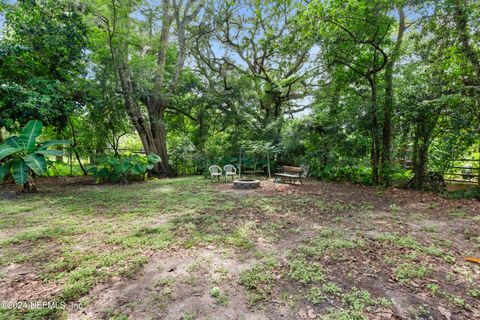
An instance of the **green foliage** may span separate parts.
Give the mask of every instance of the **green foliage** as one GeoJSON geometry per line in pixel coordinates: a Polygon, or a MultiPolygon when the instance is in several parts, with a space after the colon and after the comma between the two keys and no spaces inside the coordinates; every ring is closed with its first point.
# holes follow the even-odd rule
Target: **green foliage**
{"type": "Polygon", "coordinates": [[[13,136],[5,140],[5,143],[0,145],[0,160],[3,160],[0,169],[0,182],[10,175],[12,175],[17,185],[23,185],[28,182],[32,172],[38,175],[45,175],[47,171],[47,163],[44,156],[57,155],[63,155],[63,152],[58,150],[49,150],[48,148],[56,145],[69,144],[69,141],[47,141],[37,145],[37,138],[42,132],[43,125],[41,121],[37,120],[30,120],[22,130],[19,136],[13,136]]]}
{"type": "Polygon", "coordinates": [[[194,144],[185,136],[181,136],[170,139],[171,146],[170,151],[170,156],[169,158],[170,164],[174,169],[181,174],[193,173],[197,173],[205,164],[204,157],[198,150],[194,144]]]}
{"type": "Polygon", "coordinates": [[[140,181],[145,179],[147,171],[153,169],[154,165],[161,161],[160,157],[154,154],[149,154],[148,156],[134,155],[128,157],[118,158],[110,156],[99,159],[99,166],[93,167],[90,170],[97,182],[103,183],[106,182],[113,182],[115,183],[120,182],[125,183],[129,181],[140,181]]]}
{"type": "Polygon", "coordinates": [[[31,119],[39,119],[48,124],[65,125],[68,115],[76,106],[77,99],[74,88],[78,86],[79,75],[84,71],[84,57],[87,40],[86,36],[87,30],[83,16],[83,5],[76,1],[67,0],[63,1],[44,0],[40,1],[19,1],[14,5],[5,7],[4,36],[0,38],[0,128],[14,129],[31,119]]]}
{"type": "MultiPolygon", "coordinates": [[[[478,158],[479,124],[479,33],[475,32],[480,10],[475,2],[378,0],[366,1],[316,0],[303,4],[293,1],[207,2],[201,9],[202,20],[193,19],[186,29],[187,65],[180,69],[183,43],[172,41],[159,44],[161,9],[147,1],[110,1],[40,0],[18,1],[3,5],[4,25],[0,40],[0,130],[13,134],[30,119],[39,119],[49,126],[49,138],[70,140],[80,158],[103,156],[110,150],[120,159],[121,149],[132,146],[137,150],[152,137],[143,148],[162,155],[174,171],[181,174],[207,173],[210,164],[237,164],[241,145],[247,150],[242,168],[264,168],[266,150],[271,154],[273,172],[278,165],[303,165],[312,178],[368,184],[377,184],[372,155],[386,150],[382,140],[386,123],[387,101],[391,101],[391,149],[385,151],[391,159],[381,164],[385,183],[413,180],[410,186],[422,188],[432,170],[440,177],[452,167],[452,160],[470,154],[478,158]],[[407,24],[414,23],[415,28],[406,28],[402,43],[396,48],[401,11],[405,11],[407,24]],[[168,157],[150,146],[166,142],[168,157]],[[153,131],[159,121],[165,125],[165,134],[153,131]],[[400,159],[414,165],[414,169],[399,167],[400,159]],[[165,63],[159,63],[160,51],[165,54],[165,63]]],[[[0,167],[0,179],[14,171],[19,176],[25,175],[25,165],[40,172],[44,166],[36,155],[15,162],[17,168],[0,167]]],[[[478,191],[450,193],[454,197],[478,197],[478,191]]],[[[94,169],[99,179],[109,180],[107,170],[94,169]]],[[[104,162],[100,165],[127,170],[124,165],[104,162]]],[[[37,155],[54,156],[54,150],[45,150],[37,155]]],[[[180,29],[173,20],[170,32],[178,33],[180,29]]],[[[123,180],[118,173],[110,180],[123,180]]],[[[7,154],[14,149],[3,149],[0,154],[7,154]]],[[[59,164],[58,173],[66,172],[59,164]]]]}
{"type": "Polygon", "coordinates": [[[480,199],[480,187],[474,187],[464,190],[460,190],[448,192],[444,192],[442,195],[447,198],[456,199],[480,199]]]}

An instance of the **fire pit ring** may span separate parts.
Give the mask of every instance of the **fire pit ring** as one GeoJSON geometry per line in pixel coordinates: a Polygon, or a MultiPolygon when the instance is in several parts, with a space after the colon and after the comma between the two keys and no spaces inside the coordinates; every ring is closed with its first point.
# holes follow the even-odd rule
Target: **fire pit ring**
{"type": "Polygon", "coordinates": [[[238,179],[233,181],[233,188],[236,189],[244,189],[242,190],[254,189],[258,188],[260,185],[260,180],[248,179],[238,179]]]}

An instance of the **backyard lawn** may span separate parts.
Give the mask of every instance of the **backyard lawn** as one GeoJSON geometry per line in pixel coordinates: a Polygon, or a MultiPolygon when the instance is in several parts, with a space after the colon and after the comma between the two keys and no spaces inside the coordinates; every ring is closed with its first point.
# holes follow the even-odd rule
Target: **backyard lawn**
{"type": "Polygon", "coordinates": [[[49,184],[49,180],[40,181],[38,194],[19,195],[4,188],[0,190],[0,291],[3,304],[0,319],[321,319],[480,319],[480,265],[464,261],[466,256],[480,256],[480,203],[475,200],[447,200],[432,194],[394,189],[385,190],[350,184],[307,182],[303,187],[262,182],[262,189],[246,191],[232,190],[229,184],[214,183],[199,177],[154,180],[130,185],[93,185],[87,180],[64,180],[61,186],[49,184]],[[4,304],[20,301],[51,303],[44,307],[19,306],[16,310],[4,304]]]}

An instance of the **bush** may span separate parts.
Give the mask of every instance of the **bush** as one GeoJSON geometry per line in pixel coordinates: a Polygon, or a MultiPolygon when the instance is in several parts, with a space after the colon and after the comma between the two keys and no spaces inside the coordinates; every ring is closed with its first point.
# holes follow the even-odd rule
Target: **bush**
{"type": "Polygon", "coordinates": [[[94,167],[89,170],[93,175],[97,182],[101,183],[108,182],[113,182],[115,183],[120,182],[125,183],[129,181],[141,181],[145,179],[147,171],[153,169],[155,164],[161,161],[160,157],[154,154],[150,154],[147,156],[134,155],[124,158],[118,158],[109,156],[99,159],[99,166],[94,167]]]}
{"type": "Polygon", "coordinates": [[[170,156],[169,158],[171,167],[175,169],[179,174],[192,174],[198,173],[199,169],[203,167],[205,161],[204,156],[187,137],[177,137],[179,138],[174,138],[170,148],[170,156]]]}
{"type": "Polygon", "coordinates": [[[371,174],[371,170],[367,167],[359,165],[360,166],[337,166],[327,165],[321,169],[317,168],[314,170],[310,169],[309,175],[316,178],[329,181],[348,181],[368,185],[372,184],[371,174]]]}
{"type": "Polygon", "coordinates": [[[460,190],[454,191],[443,192],[443,196],[446,198],[455,199],[476,199],[480,200],[480,187],[475,187],[464,190],[460,190]]]}

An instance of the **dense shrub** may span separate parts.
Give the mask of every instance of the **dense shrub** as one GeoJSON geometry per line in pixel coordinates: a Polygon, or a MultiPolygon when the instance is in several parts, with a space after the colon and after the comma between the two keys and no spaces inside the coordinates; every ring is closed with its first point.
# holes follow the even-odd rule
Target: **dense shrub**
{"type": "Polygon", "coordinates": [[[480,187],[475,187],[464,190],[459,190],[455,191],[443,192],[443,196],[447,198],[454,199],[476,199],[480,200],[480,187]]]}
{"type": "Polygon", "coordinates": [[[109,156],[99,159],[99,165],[92,168],[90,170],[97,182],[103,183],[104,182],[113,182],[115,183],[120,182],[125,183],[129,181],[141,181],[145,179],[147,171],[153,169],[155,164],[161,161],[160,156],[153,154],[149,154],[148,156],[132,155],[128,157],[118,158],[109,156]]]}

